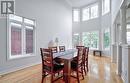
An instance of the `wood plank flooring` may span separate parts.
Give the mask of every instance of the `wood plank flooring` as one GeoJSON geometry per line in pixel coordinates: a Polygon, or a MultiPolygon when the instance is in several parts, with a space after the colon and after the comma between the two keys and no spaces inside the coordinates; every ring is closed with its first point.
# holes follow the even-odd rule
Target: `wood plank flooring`
{"type": "MultiPolygon", "coordinates": [[[[95,56],[89,55],[89,71],[87,75],[86,74],[85,79],[80,81],[80,83],[123,83],[121,79],[117,74],[116,76],[116,64],[109,62],[111,61],[110,58],[104,57],[95,56]]],[[[11,73],[4,75],[0,77],[0,83],[41,83],[41,64],[34,66],[21,70],[11,73]]],[[[44,79],[44,83],[50,83],[50,76],[48,76],[44,79]]],[[[71,78],[71,83],[77,83],[77,80],[73,78],[71,78]]],[[[56,83],[63,83],[65,82],[61,79],[55,82],[56,83]]]]}

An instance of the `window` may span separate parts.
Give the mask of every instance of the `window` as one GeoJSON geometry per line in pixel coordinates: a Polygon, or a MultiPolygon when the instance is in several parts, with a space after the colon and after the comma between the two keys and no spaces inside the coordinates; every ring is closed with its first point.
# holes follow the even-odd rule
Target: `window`
{"type": "Polygon", "coordinates": [[[79,33],[75,33],[77,34],[73,34],[73,39],[72,37],[73,43],[73,47],[77,47],[75,46],[79,45],[80,41],[80,37],[79,33]]]}
{"type": "Polygon", "coordinates": [[[89,17],[90,13],[89,15],[89,8],[85,8],[84,10],[83,8],[82,14],[83,12],[82,17],[82,21],[84,21],[89,20],[90,15],[89,17]]]}
{"type": "Polygon", "coordinates": [[[105,29],[104,32],[104,39],[103,37],[104,41],[104,48],[105,50],[110,48],[110,30],[109,29],[105,29]]]}
{"type": "Polygon", "coordinates": [[[98,31],[95,31],[91,32],[84,32],[82,35],[82,42],[84,46],[89,47],[91,48],[89,49],[98,49],[99,45],[98,46],[99,42],[99,32],[98,31]]]}
{"type": "Polygon", "coordinates": [[[127,39],[127,43],[130,44],[130,24],[127,24],[127,35],[126,33],[127,39]]]}
{"type": "Polygon", "coordinates": [[[130,44],[130,32],[127,32],[127,43],[130,44]]]}
{"type": "Polygon", "coordinates": [[[79,9],[74,9],[73,12],[73,21],[75,22],[79,22],[80,20],[80,13],[79,9]]]}
{"type": "Polygon", "coordinates": [[[15,15],[9,15],[9,27],[7,27],[8,31],[8,39],[9,43],[8,41],[9,55],[9,59],[12,59],[21,57],[30,56],[34,55],[35,51],[35,22],[36,21],[32,20],[22,17],[15,15]]]}
{"type": "Polygon", "coordinates": [[[106,13],[110,12],[110,0],[102,0],[102,15],[106,14],[106,13]]]}
{"type": "Polygon", "coordinates": [[[91,7],[91,13],[90,16],[91,14],[91,19],[99,17],[98,16],[98,5],[97,4],[91,7]]]}
{"type": "Polygon", "coordinates": [[[22,38],[22,26],[21,28],[22,25],[21,24],[11,23],[11,55],[13,56],[17,55],[21,55],[22,51],[22,40],[21,42],[22,38]]]}
{"type": "Polygon", "coordinates": [[[82,13],[82,21],[86,21],[90,19],[97,18],[98,16],[98,4],[94,4],[94,5],[89,6],[85,8],[83,8],[82,13]]]}

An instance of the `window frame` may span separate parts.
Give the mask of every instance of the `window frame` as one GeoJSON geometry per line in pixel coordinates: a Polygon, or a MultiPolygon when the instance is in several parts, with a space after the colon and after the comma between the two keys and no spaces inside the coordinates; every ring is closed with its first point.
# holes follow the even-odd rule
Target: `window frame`
{"type": "Polygon", "coordinates": [[[72,11],[72,21],[75,22],[80,22],[80,9],[76,8],[75,7],[72,11]],[[77,20],[73,20],[75,19],[74,15],[74,11],[77,11],[78,13],[78,20],[76,21],[77,20]]]}
{"type": "Polygon", "coordinates": [[[91,4],[90,11],[90,19],[98,18],[99,16],[99,5],[100,4],[96,3],[92,5],[91,4]],[[92,7],[94,7],[97,6],[97,13],[96,11],[97,15],[96,17],[92,17],[92,13],[91,15],[92,11],[92,9],[91,11],[92,7]]]}
{"type": "Polygon", "coordinates": [[[83,23],[85,21],[91,20],[89,19],[94,19],[99,17],[99,4],[97,3],[95,3],[86,7],[82,8],[82,19],[83,23]],[[84,17],[83,12],[85,9],[89,9],[89,18],[87,20],[83,20],[83,15],[84,17]],[[92,17],[91,10],[92,7],[96,6],[97,6],[97,16],[96,17],[92,17]]]}
{"type": "MultiPolygon", "coordinates": [[[[110,41],[109,41],[109,47],[107,47],[106,49],[104,45],[106,44],[104,43],[104,37],[105,37],[105,35],[104,36],[105,32],[109,32],[109,38],[110,38],[110,28],[107,28],[103,30],[103,48],[104,50],[110,50],[110,41]]],[[[111,40],[109,39],[109,40],[111,40]]]]}
{"type": "Polygon", "coordinates": [[[82,9],[82,21],[86,21],[90,20],[90,8],[88,7],[86,7],[82,9]],[[88,14],[88,19],[84,20],[83,16],[84,17],[85,16],[83,12],[84,12],[85,8],[87,11],[87,8],[89,13],[88,14]]]}
{"type": "Polygon", "coordinates": [[[107,10],[105,10],[105,6],[106,8],[105,3],[106,0],[102,0],[102,15],[104,15],[110,13],[111,9],[111,0],[109,0],[109,9],[107,10]]]}
{"type": "Polygon", "coordinates": [[[83,33],[88,33],[92,34],[93,32],[97,32],[98,36],[97,48],[88,47],[92,50],[98,50],[99,48],[99,30],[93,30],[95,31],[83,32],[82,33],[82,42],[84,46],[83,39],[83,33]]]}
{"type": "Polygon", "coordinates": [[[8,16],[7,14],[7,60],[9,60],[21,58],[25,57],[36,56],[36,20],[32,19],[29,20],[33,20],[34,21],[34,25],[32,25],[33,27],[33,53],[27,54],[26,53],[26,45],[25,42],[26,44],[25,38],[26,40],[26,35],[25,31],[26,29],[24,21],[24,18],[28,19],[30,18],[28,18],[17,15],[14,14],[13,15],[17,16],[20,17],[22,17],[22,22],[15,20],[10,19],[10,15],[12,14],[9,14],[8,16]],[[22,38],[21,42],[23,43],[21,45],[22,49],[21,47],[22,51],[20,52],[23,52],[19,55],[14,55],[16,56],[11,55],[11,23],[21,24],[22,32],[22,36],[21,34],[22,38]]]}
{"type": "MultiPolygon", "coordinates": [[[[76,46],[73,38],[75,37],[73,36],[78,36],[78,43],[75,43],[79,45],[80,41],[80,33],[73,33],[72,38],[72,45],[75,49],[76,46]]],[[[77,40],[76,39],[76,41],[77,41],[77,40]]]]}

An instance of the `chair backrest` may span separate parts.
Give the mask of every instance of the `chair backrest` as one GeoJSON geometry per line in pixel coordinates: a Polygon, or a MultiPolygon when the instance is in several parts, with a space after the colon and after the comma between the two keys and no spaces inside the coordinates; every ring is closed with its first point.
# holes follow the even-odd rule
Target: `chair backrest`
{"type": "Polygon", "coordinates": [[[78,48],[77,59],[77,64],[81,66],[81,65],[83,61],[83,48],[78,48]]]}
{"type": "Polygon", "coordinates": [[[50,71],[52,69],[53,69],[53,55],[51,54],[53,54],[51,49],[41,48],[40,48],[42,61],[43,70],[45,66],[49,68],[51,68],[51,69],[47,70],[50,71]]]}
{"type": "Polygon", "coordinates": [[[83,55],[84,59],[88,58],[89,47],[88,49],[88,47],[84,47],[83,51],[83,55]]]}
{"type": "Polygon", "coordinates": [[[85,47],[83,46],[76,46],[76,49],[83,48],[85,47]]]}
{"type": "Polygon", "coordinates": [[[59,50],[60,52],[64,52],[65,50],[65,46],[59,46],[59,50]]]}
{"type": "Polygon", "coordinates": [[[58,51],[57,47],[56,46],[54,47],[49,47],[47,48],[51,49],[53,53],[57,53],[58,51]]]}

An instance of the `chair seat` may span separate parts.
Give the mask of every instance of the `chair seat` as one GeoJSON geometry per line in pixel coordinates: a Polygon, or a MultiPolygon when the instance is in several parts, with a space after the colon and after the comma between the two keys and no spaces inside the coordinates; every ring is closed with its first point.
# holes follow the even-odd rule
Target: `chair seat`
{"type": "Polygon", "coordinates": [[[75,61],[72,61],[71,64],[71,69],[74,69],[74,71],[77,67],[81,67],[81,64],[78,65],[75,61]]]}
{"type": "Polygon", "coordinates": [[[59,64],[63,64],[63,60],[57,57],[57,58],[54,59],[55,62],[59,64]]]}
{"type": "MultiPolygon", "coordinates": [[[[54,64],[53,71],[56,72],[63,69],[64,67],[64,65],[60,65],[54,64]]],[[[51,71],[51,67],[45,66],[44,65],[44,69],[50,71],[51,71]]]]}
{"type": "Polygon", "coordinates": [[[74,61],[72,61],[71,64],[71,69],[76,69],[77,67],[77,63],[74,61]]]}

